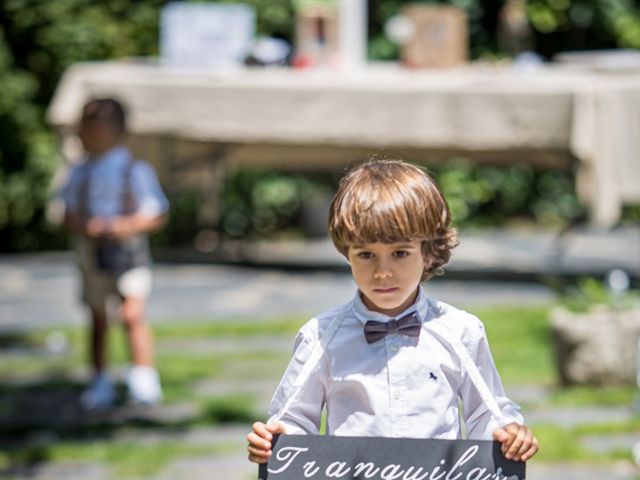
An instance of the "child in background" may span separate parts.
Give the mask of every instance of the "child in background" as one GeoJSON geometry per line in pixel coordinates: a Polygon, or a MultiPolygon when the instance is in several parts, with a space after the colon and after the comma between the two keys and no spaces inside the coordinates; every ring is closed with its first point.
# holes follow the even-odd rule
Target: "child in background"
{"type": "Polygon", "coordinates": [[[72,233],[73,243],[82,277],[82,300],[89,307],[91,314],[90,347],[92,378],[88,387],[79,398],[84,409],[104,409],[113,406],[116,394],[113,382],[107,372],[107,343],[108,323],[106,305],[110,297],[119,298],[121,316],[131,352],[132,366],[127,373],[126,381],[130,397],[135,403],[154,404],[161,400],[162,392],[159,375],[154,366],[152,332],[144,314],[144,307],[152,286],[151,259],[148,244],[148,234],[162,227],[168,216],[169,203],[150,164],[134,158],[123,142],[126,131],[126,114],[121,102],[110,98],[90,100],[83,108],[78,134],[85,151],[82,161],[72,168],[68,180],[61,193],[65,208],[64,226],[72,233]]]}

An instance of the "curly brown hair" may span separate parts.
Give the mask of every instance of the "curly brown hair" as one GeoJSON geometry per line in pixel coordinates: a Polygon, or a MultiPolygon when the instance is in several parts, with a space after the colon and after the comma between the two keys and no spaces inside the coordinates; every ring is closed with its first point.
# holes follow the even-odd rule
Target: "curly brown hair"
{"type": "Polygon", "coordinates": [[[359,165],[344,176],[330,207],[328,230],[331,238],[338,251],[346,257],[350,246],[381,242],[388,243],[417,240],[422,240],[422,252],[426,265],[422,281],[442,273],[442,267],[449,261],[452,249],[458,245],[456,231],[450,226],[451,216],[448,205],[441,191],[433,179],[420,167],[398,160],[373,160],[359,165]]]}

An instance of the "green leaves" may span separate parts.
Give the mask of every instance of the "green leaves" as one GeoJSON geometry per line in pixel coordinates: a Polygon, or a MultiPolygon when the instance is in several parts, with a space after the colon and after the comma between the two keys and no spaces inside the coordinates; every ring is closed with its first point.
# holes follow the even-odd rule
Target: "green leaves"
{"type": "Polygon", "coordinates": [[[513,219],[520,218],[550,226],[560,226],[584,215],[584,210],[577,199],[570,173],[559,171],[537,172],[525,163],[502,167],[477,165],[466,159],[454,158],[441,165],[435,166],[432,171],[449,203],[454,223],[460,227],[467,227],[504,224],[513,219]]]}

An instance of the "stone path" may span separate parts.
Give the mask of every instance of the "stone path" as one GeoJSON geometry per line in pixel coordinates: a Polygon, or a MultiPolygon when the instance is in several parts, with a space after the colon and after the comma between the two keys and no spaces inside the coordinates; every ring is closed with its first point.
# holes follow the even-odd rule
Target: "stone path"
{"type": "MultiPolygon", "coordinates": [[[[356,290],[349,273],[324,271],[304,272],[291,272],[280,269],[251,268],[206,264],[182,264],[158,263],[155,268],[154,289],[148,305],[148,315],[155,323],[180,318],[211,321],[221,320],[239,322],[251,319],[295,314],[312,315],[352,298],[356,290]]],[[[85,324],[85,313],[77,301],[78,282],[71,255],[66,253],[20,256],[0,256],[0,332],[37,328],[85,324]]],[[[549,304],[554,298],[554,293],[547,287],[534,283],[494,282],[468,282],[448,280],[444,277],[430,282],[428,286],[429,295],[456,306],[477,307],[496,304],[531,305],[549,304]]]]}

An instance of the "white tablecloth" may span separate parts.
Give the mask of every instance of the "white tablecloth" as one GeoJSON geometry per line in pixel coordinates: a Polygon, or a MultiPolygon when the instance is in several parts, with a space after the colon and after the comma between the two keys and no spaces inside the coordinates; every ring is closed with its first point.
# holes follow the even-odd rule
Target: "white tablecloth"
{"type": "Polygon", "coordinates": [[[48,112],[49,121],[56,127],[70,127],[76,123],[83,104],[91,97],[109,95],[124,100],[130,115],[130,129],[133,134],[244,144],[261,144],[396,147],[466,152],[479,151],[514,152],[514,162],[518,151],[563,151],[573,154],[579,161],[579,195],[589,205],[594,223],[608,226],[617,221],[623,203],[640,202],[640,73],[604,72],[546,67],[531,71],[503,68],[471,66],[456,70],[435,72],[409,71],[394,67],[372,66],[361,72],[352,72],[239,69],[225,71],[187,70],[152,64],[124,62],[74,64],[63,76],[48,112]]]}

